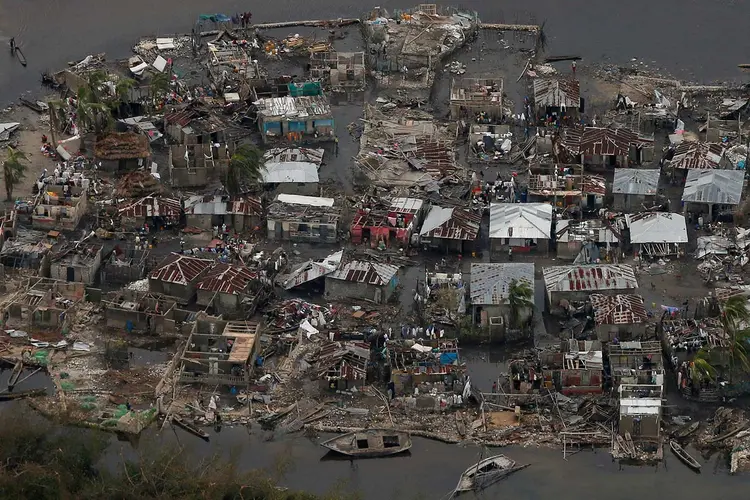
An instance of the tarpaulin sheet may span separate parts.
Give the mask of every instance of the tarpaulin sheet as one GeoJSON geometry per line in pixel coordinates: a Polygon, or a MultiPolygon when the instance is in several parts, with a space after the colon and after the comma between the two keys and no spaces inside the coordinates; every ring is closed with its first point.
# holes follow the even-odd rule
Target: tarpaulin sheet
{"type": "Polygon", "coordinates": [[[440,363],[441,365],[445,365],[454,364],[457,360],[457,353],[442,353],[440,356],[440,363]]]}

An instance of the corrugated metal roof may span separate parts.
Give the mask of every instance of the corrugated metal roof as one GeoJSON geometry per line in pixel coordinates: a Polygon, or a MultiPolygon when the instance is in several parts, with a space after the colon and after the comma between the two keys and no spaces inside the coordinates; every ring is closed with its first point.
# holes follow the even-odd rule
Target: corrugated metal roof
{"type": "Polygon", "coordinates": [[[682,201],[689,202],[736,205],[740,203],[744,184],[745,170],[712,170],[692,169],[688,171],[682,198],[682,201]]]}
{"type": "Polygon", "coordinates": [[[180,200],[172,198],[148,196],[136,201],[126,204],[122,204],[118,210],[118,215],[122,217],[131,217],[135,218],[148,217],[180,217],[182,210],[182,206],[180,200]]]}
{"type": "Polygon", "coordinates": [[[537,78],[533,80],[534,95],[534,99],[536,107],[561,107],[563,104],[565,107],[576,108],[580,107],[580,85],[578,80],[572,80],[553,78],[537,78]]]}
{"type": "Polygon", "coordinates": [[[280,279],[281,285],[286,289],[290,289],[299,285],[316,279],[329,274],[336,270],[339,266],[343,257],[343,249],[322,259],[315,261],[311,260],[304,263],[299,266],[287,275],[280,279]]]}
{"type": "Polygon", "coordinates": [[[527,283],[531,289],[533,298],[534,282],[534,263],[472,263],[470,271],[470,297],[473,305],[496,305],[503,304],[508,297],[510,284],[514,280],[527,283]]]}
{"type": "Polygon", "coordinates": [[[490,238],[507,238],[550,239],[552,218],[552,206],[544,203],[493,203],[490,207],[490,238]]]}
{"type": "Polygon", "coordinates": [[[614,325],[634,324],[643,323],[648,321],[648,316],[645,306],[643,296],[632,294],[607,295],[597,294],[591,294],[590,299],[591,303],[595,310],[595,321],[597,325],[605,324],[614,325]]]}
{"type": "Polygon", "coordinates": [[[279,194],[276,198],[276,200],[282,203],[311,206],[322,207],[333,207],[335,200],[332,198],[298,195],[284,194],[279,194]]]}
{"type": "Polygon", "coordinates": [[[633,266],[622,264],[595,264],[589,265],[553,266],[544,268],[543,273],[547,293],[556,292],[636,289],[638,285],[633,266]]]}
{"type": "Polygon", "coordinates": [[[286,97],[267,98],[261,99],[253,104],[257,105],[258,114],[267,117],[300,118],[305,118],[313,116],[327,116],[331,114],[331,107],[327,99],[323,96],[304,96],[298,97],[284,96],[286,97]]]}
{"type": "Polygon", "coordinates": [[[398,271],[398,267],[394,265],[360,261],[351,261],[341,267],[336,271],[328,275],[329,278],[368,284],[379,286],[388,284],[398,271]]]}
{"type": "Polygon", "coordinates": [[[599,243],[617,243],[619,239],[619,234],[617,234],[609,224],[600,220],[583,220],[561,219],[556,222],[556,229],[557,241],[561,243],[567,243],[571,241],[591,241],[599,243]]]}
{"type": "Polygon", "coordinates": [[[614,174],[613,186],[612,193],[617,194],[650,195],[655,195],[657,191],[661,172],[660,169],[644,169],[616,168],[614,174]]]}
{"type": "Polygon", "coordinates": [[[416,214],[422,207],[424,202],[420,199],[412,198],[395,198],[391,201],[389,210],[394,212],[408,214],[416,214]]]}
{"type": "Polygon", "coordinates": [[[481,221],[481,216],[458,208],[449,208],[432,206],[422,226],[420,236],[458,240],[471,241],[476,239],[479,232],[481,221]]]}
{"type": "Polygon", "coordinates": [[[688,239],[686,225],[684,216],[675,213],[653,212],[644,212],[637,214],[626,214],[626,221],[630,230],[630,237],[631,243],[687,243],[688,239]]]}
{"type": "Polygon", "coordinates": [[[319,166],[321,165],[325,151],[322,149],[298,148],[275,148],[266,152],[264,156],[265,162],[270,163],[301,162],[313,163],[319,166]]]}
{"type": "Polygon", "coordinates": [[[211,269],[201,281],[196,285],[197,289],[214,292],[236,295],[244,291],[252,280],[258,279],[258,274],[249,270],[245,267],[219,263],[211,269]]]}
{"type": "Polygon", "coordinates": [[[594,127],[587,127],[582,130],[580,128],[576,129],[566,129],[565,134],[562,140],[562,146],[574,155],[582,154],[587,155],[610,155],[625,156],[629,155],[630,146],[639,143],[638,135],[630,130],[624,128],[614,129],[594,127]]]}
{"type": "Polygon", "coordinates": [[[715,143],[706,143],[687,141],[681,143],[676,147],[674,155],[669,164],[672,168],[681,169],[714,169],[718,168],[724,157],[725,149],[723,145],[715,143]]]}
{"type": "Polygon", "coordinates": [[[157,268],[153,270],[149,276],[150,279],[178,284],[189,284],[214,263],[212,261],[188,256],[175,253],[172,253],[161,262],[157,268]]]}
{"type": "Polygon", "coordinates": [[[285,162],[281,163],[265,163],[261,171],[262,178],[264,183],[315,183],[319,182],[318,168],[315,163],[305,162],[285,162]]]}

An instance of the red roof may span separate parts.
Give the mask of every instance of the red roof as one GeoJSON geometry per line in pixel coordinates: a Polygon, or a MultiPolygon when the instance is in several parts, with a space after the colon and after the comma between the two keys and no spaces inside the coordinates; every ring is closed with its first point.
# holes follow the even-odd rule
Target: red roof
{"type": "Polygon", "coordinates": [[[197,289],[206,291],[224,293],[236,295],[244,291],[250,282],[258,279],[258,274],[249,270],[244,267],[220,263],[215,266],[197,285],[197,289]]]}
{"type": "Polygon", "coordinates": [[[637,134],[627,129],[622,128],[618,129],[614,129],[593,127],[587,127],[584,129],[567,129],[562,143],[565,148],[569,150],[571,154],[598,155],[607,155],[628,156],[631,145],[639,143],[639,139],[637,134]]]}
{"type": "Polygon", "coordinates": [[[263,211],[260,198],[256,197],[246,196],[247,197],[230,200],[228,203],[228,212],[233,214],[244,215],[261,215],[263,211]]]}
{"type": "Polygon", "coordinates": [[[212,261],[188,256],[175,253],[172,253],[161,262],[157,268],[152,271],[148,278],[169,283],[184,284],[191,283],[213,264],[212,261]]]}

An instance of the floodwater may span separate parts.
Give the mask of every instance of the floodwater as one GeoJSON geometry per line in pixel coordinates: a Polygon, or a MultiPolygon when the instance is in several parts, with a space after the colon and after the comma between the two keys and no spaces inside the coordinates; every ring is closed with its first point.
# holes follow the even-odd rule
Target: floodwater
{"type": "MultiPolygon", "coordinates": [[[[749,62],[750,40],[744,33],[750,3],[733,0],[633,0],[626,2],[571,0],[502,1],[464,0],[458,4],[477,11],[483,21],[515,23],[545,22],[549,54],[583,56],[579,69],[590,63],[641,64],[650,68],[662,68],[677,77],[703,82],[746,80],[736,65],[749,62]]],[[[359,16],[370,4],[336,0],[324,0],[314,3],[289,0],[251,4],[234,0],[216,0],[210,3],[196,0],[101,2],[89,0],[0,0],[0,104],[14,101],[22,92],[40,92],[39,78],[41,71],[54,70],[89,54],[106,52],[110,59],[126,57],[138,36],[189,32],[199,14],[252,10],[255,22],[359,16]],[[26,69],[11,58],[6,45],[13,36],[30,63],[26,69]]],[[[140,442],[181,442],[195,457],[238,450],[238,463],[247,468],[263,467],[273,470],[280,457],[290,458],[293,466],[283,481],[285,485],[320,493],[341,484],[361,492],[366,499],[439,499],[453,488],[460,472],[476,460],[480,450],[416,438],[410,456],[382,460],[350,461],[320,460],[324,453],[317,443],[302,437],[287,437],[268,441],[260,430],[249,432],[243,427],[226,427],[207,444],[181,431],[167,431],[157,437],[152,428],[140,442]]],[[[656,499],[664,497],[730,499],[747,498],[750,482],[749,476],[728,477],[723,458],[715,456],[705,462],[703,475],[695,475],[670,455],[662,467],[617,467],[605,451],[585,451],[563,460],[560,451],[514,447],[502,450],[520,463],[532,463],[530,467],[486,492],[488,498],[508,496],[525,499],[567,498],[656,499]]],[[[477,349],[465,353],[473,378],[486,391],[508,360],[506,352],[477,349]]],[[[357,106],[343,106],[344,119],[337,119],[338,135],[344,138],[346,124],[361,115],[357,106]]],[[[339,168],[332,170],[331,179],[350,186],[351,173],[339,168]]],[[[340,156],[346,159],[357,152],[354,141],[342,141],[340,156]]],[[[17,390],[50,385],[47,378],[33,377],[17,390]]],[[[385,0],[377,3],[384,8],[410,7],[409,2],[385,0]]],[[[129,444],[116,442],[111,449],[114,459],[122,448],[128,450],[129,444]]],[[[157,360],[136,351],[139,361],[146,363],[157,360]]],[[[0,374],[0,387],[4,386],[8,371],[0,374]]],[[[0,403],[0,411],[11,409],[8,403],[0,403]]]]}

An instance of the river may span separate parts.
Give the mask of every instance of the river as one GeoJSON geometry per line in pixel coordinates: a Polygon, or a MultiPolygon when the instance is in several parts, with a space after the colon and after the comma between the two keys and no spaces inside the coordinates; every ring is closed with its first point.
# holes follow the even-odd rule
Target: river
{"type": "MultiPolygon", "coordinates": [[[[750,3],[733,0],[633,0],[626,2],[579,0],[505,0],[497,3],[484,0],[462,0],[462,7],[478,10],[480,17],[489,22],[544,22],[551,54],[581,54],[586,62],[636,63],[662,69],[677,77],[703,82],[745,80],[736,64],[749,62],[750,40],[744,33],[750,3]]],[[[188,32],[199,14],[252,10],[255,22],[359,16],[367,4],[338,0],[322,0],[316,3],[285,0],[259,4],[229,0],[202,1],[182,0],[107,2],[88,0],[1,0],[0,5],[0,47],[5,47],[12,35],[29,60],[28,68],[22,68],[5,49],[0,50],[0,104],[13,101],[24,91],[39,91],[39,72],[59,68],[92,53],[106,52],[110,58],[126,57],[138,36],[188,32]]],[[[453,488],[460,473],[480,455],[477,448],[444,444],[416,438],[410,456],[357,462],[321,460],[323,450],[309,439],[288,436],[268,441],[261,430],[249,432],[243,427],[226,427],[206,444],[181,431],[169,431],[157,436],[152,428],[142,436],[138,450],[146,452],[151,445],[181,441],[195,457],[237,450],[242,468],[271,467],[281,457],[291,458],[293,466],[284,479],[284,485],[321,493],[340,483],[363,493],[364,499],[438,499],[453,488]]],[[[658,500],[667,496],[683,498],[745,499],[750,488],[749,476],[728,477],[726,462],[713,457],[705,462],[703,475],[694,474],[669,454],[661,467],[618,467],[605,450],[581,452],[564,461],[559,450],[513,447],[501,451],[521,463],[532,463],[531,467],[487,491],[488,498],[511,495],[523,499],[574,499],[585,498],[658,500]]],[[[486,388],[506,358],[502,352],[468,354],[472,376],[486,388]]],[[[110,451],[113,461],[121,452],[136,453],[130,444],[113,441],[110,451]]],[[[408,3],[386,0],[378,3],[385,8],[409,7],[408,3]]],[[[45,383],[31,379],[22,388],[45,383]]],[[[13,411],[6,403],[0,409],[13,411]]]]}

